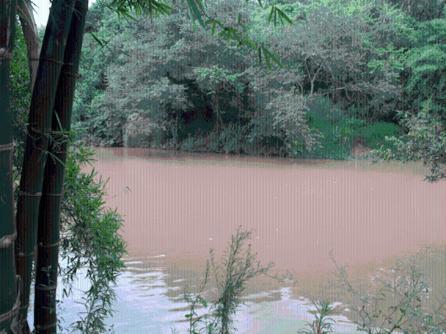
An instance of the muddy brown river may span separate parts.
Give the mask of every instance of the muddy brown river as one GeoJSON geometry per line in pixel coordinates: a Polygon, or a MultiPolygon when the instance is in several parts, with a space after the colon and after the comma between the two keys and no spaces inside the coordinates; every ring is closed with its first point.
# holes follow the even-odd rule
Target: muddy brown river
{"type": "MultiPolygon", "coordinates": [[[[214,249],[218,255],[227,244],[231,235],[239,226],[252,232],[252,246],[263,263],[274,263],[274,272],[281,273],[290,272],[295,279],[292,283],[272,282],[265,278],[258,279],[251,283],[236,322],[239,333],[295,333],[310,316],[308,298],[316,296],[337,296],[338,291],[329,289],[325,283],[332,275],[334,268],[333,259],[360,275],[364,275],[391,262],[396,258],[414,254],[427,247],[443,247],[446,243],[446,182],[431,184],[423,180],[424,169],[417,164],[382,163],[374,164],[364,161],[311,161],[178,153],[136,149],[97,149],[95,168],[104,177],[109,179],[107,205],[118,209],[126,221],[121,232],[128,246],[127,267],[119,281],[117,289],[116,316],[111,320],[117,333],[171,333],[174,327],[180,334],[185,329],[184,319],[186,304],[181,296],[198,284],[209,250],[214,249]]],[[[338,333],[352,333],[355,329],[340,315],[338,333]]],[[[446,274],[446,260],[441,266],[436,265],[437,275],[446,274]]]]}

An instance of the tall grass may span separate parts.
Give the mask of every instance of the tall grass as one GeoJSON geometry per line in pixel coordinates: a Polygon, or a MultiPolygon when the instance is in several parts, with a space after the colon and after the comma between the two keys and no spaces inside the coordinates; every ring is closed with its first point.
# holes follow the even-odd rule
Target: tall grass
{"type": "Polygon", "coordinates": [[[314,320],[306,325],[308,327],[302,330],[298,331],[298,334],[325,334],[334,333],[334,328],[335,320],[331,317],[334,313],[334,309],[333,305],[329,302],[325,301],[317,301],[313,303],[316,310],[310,311],[314,316],[314,320]]]}
{"type": "Polygon", "coordinates": [[[189,325],[188,334],[199,334],[203,333],[212,334],[231,334],[234,330],[234,317],[239,308],[243,303],[243,295],[249,281],[258,276],[268,274],[271,268],[271,264],[265,266],[257,259],[257,255],[253,252],[249,241],[251,238],[251,232],[243,230],[240,227],[232,237],[224,253],[221,258],[217,260],[215,253],[211,250],[203,281],[197,293],[193,294],[190,293],[185,295],[186,300],[189,304],[189,312],[184,316],[188,319],[189,325]],[[212,283],[214,283],[216,295],[211,301],[205,297],[206,291],[212,283]],[[205,308],[205,312],[199,312],[199,308],[205,308]]]}

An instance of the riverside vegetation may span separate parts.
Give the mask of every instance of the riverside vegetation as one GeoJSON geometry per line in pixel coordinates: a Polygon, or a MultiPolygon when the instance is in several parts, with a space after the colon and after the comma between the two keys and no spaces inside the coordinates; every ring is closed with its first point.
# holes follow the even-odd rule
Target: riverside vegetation
{"type": "Polygon", "coordinates": [[[353,145],[386,150],[396,146],[401,155],[433,161],[433,174],[442,175],[444,113],[444,8],[442,3],[434,1],[274,1],[293,24],[282,18],[282,25],[273,29],[266,21],[274,19],[253,3],[227,0],[207,3],[207,11],[232,26],[241,27],[251,39],[267,45],[276,58],[260,67],[253,51],[216,37],[187,18],[187,8],[179,6],[171,15],[151,20],[124,21],[104,6],[93,6],[87,25],[88,32],[81,68],[82,76],[74,109],[82,136],[89,144],[105,146],[153,147],[197,151],[344,159],[350,157],[353,145]],[[396,137],[402,140],[387,141],[386,137],[396,137]],[[429,131],[433,128],[439,129],[435,134],[429,131]],[[442,156],[436,163],[433,156],[442,156]]]}
{"type": "MultiPolygon", "coordinates": [[[[248,1],[222,0],[204,3],[200,0],[178,1],[98,1],[88,11],[85,0],[54,0],[38,58],[40,39],[32,17],[31,4],[25,1],[0,0],[0,198],[0,264],[0,333],[26,333],[30,331],[27,320],[31,283],[36,287],[34,307],[36,333],[53,333],[57,331],[56,286],[58,277],[63,278],[66,295],[70,293],[70,284],[84,267],[92,285],[85,295],[86,312],[72,328],[88,334],[107,331],[105,320],[112,312],[113,285],[121,268],[125,245],[118,233],[122,220],[119,214],[105,207],[104,182],[80,167],[91,162],[92,152],[77,147],[68,150],[68,144],[78,140],[94,145],[155,147],[199,151],[343,159],[349,157],[354,146],[361,145],[377,150],[386,158],[422,160],[430,168],[429,179],[445,178],[446,148],[445,79],[446,69],[446,12],[444,2],[433,0],[380,0],[248,1]],[[66,266],[59,269],[59,255],[66,266]],[[75,121],[71,130],[71,113],[75,121]]],[[[366,333],[417,332],[444,333],[444,310],[426,312],[423,301],[429,291],[415,270],[403,269],[395,281],[383,280],[375,295],[361,296],[352,320],[366,333]],[[389,308],[380,304],[384,290],[403,298],[389,308]]],[[[265,271],[248,251],[225,269],[239,277],[241,281],[220,280],[220,298],[213,304],[211,322],[219,333],[228,333],[246,280],[265,271]]],[[[317,317],[310,326],[314,333],[331,332],[331,305],[317,302],[317,317]]],[[[242,243],[248,235],[239,232],[233,241],[242,243]]],[[[192,304],[201,303],[201,298],[192,297],[192,304]]],[[[354,294],[359,295],[352,285],[346,285],[354,294]]],[[[188,318],[196,318],[193,307],[188,318]]]]}
{"type": "Polygon", "coordinates": [[[94,6],[87,28],[93,35],[87,36],[84,57],[81,67],[82,78],[75,106],[75,114],[84,139],[92,145],[172,148],[191,151],[236,153],[343,159],[349,157],[353,145],[360,143],[371,148],[378,148],[385,144],[385,136],[397,135],[400,128],[395,120],[402,87],[399,77],[402,66],[399,52],[410,45],[393,46],[402,43],[410,17],[387,3],[371,5],[365,2],[352,1],[342,5],[335,1],[282,2],[280,8],[293,22],[292,26],[286,20],[281,28],[273,29],[264,23],[269,19],[255,4],[229,0],[207,3],[207,9],[211,15],[217,15],[228,25],[241,26],[252,39],[267,43],[280,65],[273,62],[267,66],[260,66],[251,51],[215,37],[187,19],[187,8],[180,7],[171,15],[154,20],[140,19],[135,22],[124,22],[104,6],[94,6]],[[370,17],[375,10],[377,19],[370,17]]]}

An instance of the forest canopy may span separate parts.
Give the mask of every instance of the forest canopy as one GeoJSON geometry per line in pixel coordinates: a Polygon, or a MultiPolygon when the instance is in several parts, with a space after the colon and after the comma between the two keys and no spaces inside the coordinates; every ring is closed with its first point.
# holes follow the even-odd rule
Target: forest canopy
{"type": "MultiPolygon", "coordinates": [[[[445,15],[442,1],[371,1],[355,0],[275,1],[274,5],[291,21],[282,20],[276,25],[267,25],[271,15],[255,3],[232,0],[206,2],[206,11],[228,25],[240,28],[257,44],[266,45],[277,62],[261,63],[252,49],[215,36],[211,25],[204,28],[188,18],[188,7],[179,5],[171,15],[152,18],[145,17],[123,20],[103,3],[94,4],[89,13],[79,89],[75,103],[75,114],[84,139],[93,145],[152,147],[200,151],[343,159],[349,157],[353,146],[360,144],[372,149],[398,148],[407,156],[416,154],[410,140],[415,140],[418,145],[428,145],[439,138],[433,134],[422,135],[429,144],[414,139],[411,129],[420,127],[428,132],[432,121],[444,130],[444,57],[445,15]],[[429,114],[428,127],[421,119],[425,113],[429,114]],[[385,137],[399,137],[398,141],[387,141],[385,137]]],[[[444,136],[442,141],[423,155],[444,151],[444,136]]]]}

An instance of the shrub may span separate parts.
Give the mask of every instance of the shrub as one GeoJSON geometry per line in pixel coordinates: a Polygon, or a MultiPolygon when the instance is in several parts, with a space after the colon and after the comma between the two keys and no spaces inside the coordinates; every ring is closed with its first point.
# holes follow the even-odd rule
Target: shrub
{"type": "Polygon", "coordinates": [[[315,308],[314,310],[310,311],[314,317],[314,321],[307,324],[307,328],[297,332],[299,334],[328,334],[334,332],[333,326],[335,323],[334,319],[330,317],[334,314],[334,308],[330,302],[324,301],[317,301],[313,303],[315,308]]]}
{"type": "Polygon", "coordinates": [[[364,287],[358,287],[351,282],[345,269],[337,266],[339,281],[350,296],[348,304],[350,320],[357,325],[358,331],[370,334],[413,333],[420,333],[441,334],[446,330],[446,313],[444,297],[437,296],[438,303],[431,308],[429,301],[433,295],[429,286],[418,268],[410,261],[400,261],[390,268],[381,270],[375,273],[370,283],[364,287]]]}
{"type": "Polygon", "coordinates": [[[193,294],[186,294],[186,301],[188,301],[190,306],[189,312],[185,315],[189,322],[189,334],[209,333],[220,334],[231,334],[233,327],[233,317],[236,313],[239,307],[243,302],[242,297],[248,282],[257,276],[266,274],[270,271],[271,265],[263,266],[257,259],[256,254],[252,252],[251,245],[247,244],[251,237],[251,232],[245,231],[240,228],[232,235],[231,240],[223,256],[220,261],[216,260],[214,252],[211,250],[202,285],[197,293],[193,294]],[[205,290],[212,279],[216,287],[216,297],[211,303],[204,296],[205,290]],[[207,308],[207,312],[201,314],[197,311],[197,307],[202,307],[207,308]]]}

